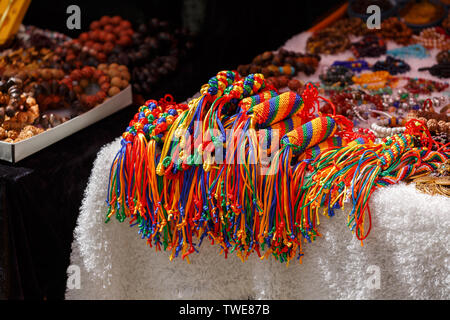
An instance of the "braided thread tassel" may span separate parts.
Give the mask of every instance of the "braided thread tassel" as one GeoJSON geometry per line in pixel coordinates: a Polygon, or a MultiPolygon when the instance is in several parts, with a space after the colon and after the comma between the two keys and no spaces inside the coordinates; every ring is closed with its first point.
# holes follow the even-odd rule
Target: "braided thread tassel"
{"type": "Polygon", "coordinates": [[[200,91],[201,95],[199,98],[192,100],[189,104],[189,108],[185,115],[184,120],[179,123],[177,128],[170,134],[171,139],[168,146],[164,149],[157,167],[157,172],[159,175],[176,176],[178,172],[185,170],[193,163],[197,163],[202,162],[197,158],[201,155],[196,151],[194,155],[189,159],[187,159],[188,155],[184,155],[184,146],[191,138],[194,142],[202,139],[202,134],[195,124],[203,120],[212,103],[223,95],[227,87],[231,85],[234,81],[239,79],[237,73],[233,71],[221,71],[214,77],[209,80],[207,84],[203,85],[200,91]]]}
{"type": "MultiPolygon", "coordinates": [[[[217,145],[221,145],[226,142],[226,134],[223,122],[224,118],[223,109],[228,106],[228,109],[238,105],[239,101],[259,92],[266,87],[264,77],[262,74],[251,74],[243,79],[234,83],[226,89],[223,96],[215,100],[208,112],[206,116],[206,120],[203,127],[203,136],[207,142],[202,144],[204,145],[202,149],[205,150],[208,146],[212,146],[207,151],[212,153],[217,145]],[[214,133],[220,133],[220,138],[214,133]]],[[[204,163],[205,170],[208,170],[212,163],[204,163]]],[[[229,115],[231,110],[226,110],[229,115]]]]}
{"type": "MultiPolygon", "coordinates": [[[[301,96],[292,92],[287,92],[264,101],[253,107],[253,114],[250,115],[246,114],[234,123],[232,130],[233,130],[231,147],[227,152],[227,165],[225,174],[229,177],[234,175],[237,179],[227,179],[227,195],[232,196],[228,199],[237,207],[247,206],[246,203],[238,202],[238,193],[248,194],[252,205],[257,207],[258,211],[261,210],[261,190],[262,186],[258,183],[258,172],[260,168],[259,164],[261,159],[259,154],[260,146],[256,132],[257,126],[264,127],[269,127],[274,124],[292,116],[300,111],[303,107],[303,102],[301,96]]],[[[263,137],[266,132],[261,132],[259,137],[263,137]]],[[[280,123],[280,128],[284,125],[280,123]]]]}
{"type": "Polygon", "coordinates": [[[266,176],[265,188],[263,196],[264,202],[264,210],[262,214],[260,226],[259,241],[263,241],[270,246],[274,255],[282,257],[282,261],[292,259],[296,250],[291,250],[298,248],[301,256],[301,243],[302,237],[308,240],[317,233],[315,229],[315,224],[311,219],[300,221],[296,221],[296,214],[293,206],[296,190],[290,187],[294,184],[294,177],[291,165],[292,158],[294,154],[301,154],[308,149],[326,140],[330,137],[334,135],[337,129],[337,123],[330,117],[319,117],[289,132],[281,138],[282,147],[276,154],[272,163],[274,174],[266,176]]]}
{"type": "Polygon", "coordinates": [[[116,218],[121,222],[127,217],[138,215],[142,215],[144,211],[144,207],[148,206],[145,194],[147,186],[147,179],[145,179],[145,168],[149,161],[146,150],[149,139],[156,143],[162,142],[163,136],[165,131],[170,128],[175,119],[187,108],[187,105],[175,103],[171,95],[167,95],[158,102],[154,100],[148,100],[145,105],[140,107],[138,112],[130,122],[126,130],[122,136],[121,144],[121,148],[114,159],[110,172],[107,201],[109,208],[106,220],[109,221],[112,215],[116,213],[116,218]]]}
{"type": "Polygon", "coordinates": [[[149,100],[140,108],[122,136],[121,145],[110,168],[107,202],[109,206],[106,222],[114,215],[121,222],[128,218],[131,225],[138,225],[140,237],[147,240],[149,246],[169,251],[171,260],[180,256],[189,262],[189,255],[198,251],[204,239],[218,245],[225,257],[234,252],[244,261],[255,251],[261,259],[271,256],[287,264],[295,257],[300,260],[303,255],[302,242],[311,242],[319,235],[319,209],[323,207],[324,215],[333,216],[335,208],[343,208],[345,200],[352,200],[352,209],[348,216],[348,225],[362,242],[371,230],[370,198],[374,190],[435,169],[449,158],[448,147],[434,141],[424,123],[418,120],[408,121],[406,132],[383,140],[381,144],[375,144],[373,135],[363,130],[355,132],[350,121],[343,116],[331,115],[313,116],[321,98],[310,83],[301,97],[293,93],[278,94],[273,89],[266,86],[263,77],[257,74],[241,79],[232,71],[222,71],[202,87],[200,98],[189,101],[189,105],[176,104],[169,95],[159,101],[149,100]],[[206,153],[231,141],[231,147],[225,151],[226,162],[222,163],[206,153]],[[270,154],[271,161],[269,168],[263,168],[265,164],[264,151],[270,154]],[[272,149],[273,141],[281,143],[281,150],[272,149]],[[223,140],[225,129],[231,129],[233,133],[223,140]],[[194,121],[203,121],[203,126],[194,126],[194,121]],[[206,156],[206,162],[200,166],[202,156],[206,156]],[[434,143],[439,151],[430,151],[434,143]],[[163,144],[161,153],[156,147],[163,144]],[[274,131],[278,129],[281,135],[277,136],[274,131]],[[266,143],[272,147],[262,149],[266,143]]]}

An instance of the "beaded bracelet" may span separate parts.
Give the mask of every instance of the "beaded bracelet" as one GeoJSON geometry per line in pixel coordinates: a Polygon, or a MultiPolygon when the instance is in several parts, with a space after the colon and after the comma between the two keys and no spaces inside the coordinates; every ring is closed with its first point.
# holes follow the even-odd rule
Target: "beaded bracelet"
{"type": "Polygon", "coordinates": [[[442,50],[446,50],[450,49],[450,39],[446,36],[445,32],[442,28],[438,27],[432,27],[422,30],[419,35],[412,35],[412,39],[421,44],[427,48],[436,48],[442,50]]]}
{"type": "Polygon", "coordinates": [[[332,28],[333,28],[337,31],[342,34],[349,35],[349,34],[357,36],[360,36],[366,34],[368,29],[367,29],[366,25],[362,19],[356,17],[352,17],[350,18],[345,18],[337,20],[336,22],[332,24],[332,28]]]}
{"type": "Polygon", "coordinates": [[[368,63],[364,60],[355,60],[351,61],[336,61],[331,65],[334,66],[342,66],[352,70],[352,71],[356,72],[360,72],[363,70],[369,70],[370,68],[368,63]]]}
{"type": "Polygon", "coordinates": [[[395,117],[389,117],[391,118],[386,118],[372,123],[371,128],[372,130],[378,138],[383,138],[391,136],[395,134],[404,132],[406,129],[405,125],[406,121],[403,119],[399,119],[395,117]]]}
{"type": "MultiPolygon", "coordinates": [[[[386,94],[382,94],[381,96],[383,100],[383,107],[387,110],[392,113],[397,113],[401,114],[406,112],[409,110],[417,110],[421,109],[424,104],[426,100],[420,99],[418,94],[412,94],[403,88],[401,88],[386,94]]],[[[433,103],[436,105],[441,105],[441,99],[437,97],[433,97],[433,103]]]]}
{"type": "Polygon", "coordinates": [[[440,92],[448,88],[449,84],[447,83],[431,80],[420,78],[413,78],[405,77],[402,79],[407,79],[407,84],[405,85],[405,89],[407,89],[410,93],[417,94],[430,94],[434,92],[440,92]]]}
{"type": "Polygon", "coordinates": [[[311,54],[335,54],[344,51],[350,47],[350,41],[345,35],[340,33],[336,30],[332,28],[326,28],[317,32],[308,38],[306,45],[306,51],[311,54]]]}
{"type": "Polygon", "coordinates": [[[387,82],[391,76],[388,71],[374,71],[376,72],[366,73],[359,76],[353,76],[352,80],[356,84],[358,84],[365,88],[372,90],[374,89],[378,89],[385,86],[387,82]]]}
{"type": "Polygon", "coordinates": [[[430,132],[437,133],[443,133],[450,134],[450,122],[448,121],[433,119],[428,119],[424,117],[419,117],[418,120],[424,121],[430,131],[430,132]]]}
{"type": "Polygon", "coordinates": [[[450,50],[443,50],[437,54],[436,59],[439,65],[440,64],[449,63],[450,61],[450,50]]]}
{"type": "Polygon", "coordinates": [[[410,65],[405,62],[405,61],[391,57],[392,56],[387,56],[387,58],[383,61],[378,61],[373,65],[372,70],[375,71],[388,71],[391,75],[395,75],[401,73],[405,73],[411,70],[410,65]]]}
{"type": "Polygon", "coordinates": [[[327,86],[345,87],[353,84],[352,78],[354,74],[350,69],[343,66],[332,66],[327,69],[326,73],[320,75],[319,77],[322,82],[327,86]]]}
{"type": "Polygon", "coordinates": [[[39,107],[35,100],[30,92],[24,92],[23,87],[23,82],[17,78],[10,78],[6,80],[0,80],[0,125],[3,125],[7,129],[20,129],[27,124],[32,124],[39,114],[39,107]]]}
{"type": "Polygon", "coordinates": [[[33,87],[33,92],[39,105],[41,113],[49,109],[73,108],[75,110],[79,110],[81,106],[79,101],[74,91],[70,90],[68,86],[64,83],[61,83],[55,80],[51,80],[49,81],[45,80],[38,83],[35,83],[33,87]]]}
{"type": "Polygon", "coordinates": [[[429,54],[424,46],[420,44],[413,44],[411,45],[402,47],[394,49],[388,50],[386,54],[391,56],[403,58],[412,57],[416,58],[423,59],[429,56],[429,54]]]}
{"type": "Polygon", "coordinates": [[[107,97],[107,89],[105,83],[107,83],[109,89],[109,84],[110,80],[108,76],[102,71],[89,66],[86,66],[81,69],[74,69],[67,78],[63,79],[61,82],[69,87],[69,88],[74,90],[78,96],[82,106],[84,109],[88,110],[94,107],[104,101],[107,97]],[[92,94],[88,94],[85,90],[91,83],[96,83],[101,88],[96,93],[92,94]]]}

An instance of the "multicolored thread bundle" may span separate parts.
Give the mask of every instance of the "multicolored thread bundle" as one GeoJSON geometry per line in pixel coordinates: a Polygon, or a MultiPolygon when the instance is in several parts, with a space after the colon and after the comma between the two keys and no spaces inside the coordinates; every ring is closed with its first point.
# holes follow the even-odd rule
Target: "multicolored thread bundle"
{"type": "Polygon", "coordinates": [[[106,222],[114,215],[120,222],[129,217],[131,225],[138,225],[140,235],[150,246],[171,251],[170,259],[180,256],[189,260],[189,255],[198,251],[203,241],[207,239],[218,246],[225,257],[234,252],[244,261],[254,252],[261,258],[272,256],[284,263],[303,256],[302,243],[313,241],[319,235],[319,209],[323,208],[324,214],[330,216],[347,201],[351,201],[348,224],[362,242],[371,230],[370,195],[378,188],[401,181],[415,174],[433,169],[450,157],[445,151],[431,151],[432,140],[426,127],[418,120],[409,120],[405,133],[392,136],[376,144],[374,135],[356,131],[350,121],[341,115],[319,113],[320,98],[316,88],[309,84],[302,95],[292,92],[279,93],[266,83],[263,74],[251,74],[243,79],[234,71],[221,71],[200,89],[201,96],[186,104],[176,104],[169,95],[159,101],[149,100],[139,110],[122,137],[121,147],[112,164],[107,199],[109,207],[106,222]]]}

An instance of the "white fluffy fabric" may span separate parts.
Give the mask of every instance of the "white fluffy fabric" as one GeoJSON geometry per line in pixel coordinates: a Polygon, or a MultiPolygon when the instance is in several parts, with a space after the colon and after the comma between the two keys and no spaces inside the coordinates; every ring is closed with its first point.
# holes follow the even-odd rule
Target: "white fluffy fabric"
{"type": "Polygon", "coordinates": [[[81,268],[81,289],[67,290],[66,299],[300,299],[450,299],[449,252],[450,232],[450,198],[422,194],[412,185],[401,184],[381,189],[374,193],[371,203],[373,218],[373,228],[363,247],[346,226],[346,214],[340,210],[332,219],[322,216],[319,231],[324,236],[309,244],[305,244],[305,254],[303,264],[291,263],[289,267],[274,260],[259,260],[255,254],[244,264],[233,254],[226,260],[219,253],[218,247],[205,242],[200,249],[200,254],[191,254],[191,264],[178,258],[170,263],[167,252],[157,252],[139,238],[136,227],[130,228],[126,222],[122,223],[112,220],[105,225],[104,218],[108,208],[105,201],[110,164],[120,145],[119,139],[102,149],[95,163],[88,185],[75,232],[71,262],[81,268]],[[375,275],[379,269],[380,287],[376,287],[375,275]]]}
{"type": "MultiPolygon", "coordinates": [[[[101,149],[95,162],[82,205],[72,246],[71,263],[81,268],[81,289],[66,290],[66,299],[336,299],[450,299],[449,251],[450,235],[450,199],[442,196],[431,196],[418,192],[413,185],[400,184],[375,191],[371,200],[373,228],[363,247],[346,226],[346,214],[340,210],[330,220],[322,215],[319,231],[323,235],[313,243],[304,245],[303,265],[292,261],[289,267],[274,260],[259,260],[255,254],[244,264],[233,254],[226,260],[219,253],[218,246],[204,242],[198,254],[191,254],[191,265],[180,258],[170,262],[168,252],[156,252],[139,238],[136,227],[130,228],[127,222],[121,223],[114,220],[105,225],[104,220],[107,211],[106,198],[109,171],[111,163],[120,145],[119,139],[101,149]],[[378,274],[379,287],[376,280],[378,274]]],[[[423,60],[407,59],[413,69],[408,75],[438,80],[427,72],[417,72],[418,67],[435,64],[434,51],[432,57],[423,60]]],[[[289,50],[303,51],[308,34],[304,33],[290,39],[284,47],[289,50]]],[[[323,56],[321,66],[331,65],[334,60],[346,60],[352,55],[347,52],[336,56],[323,56]]],[[[323,66],[312,76],[307,78],[301,73],[298,78],[302,80],[317,81],[323,66]]],[[[396,46],[388,42],[388,50],[396,46]]],[[[378,59],[367,59],[371,64],[378,59]]]]}

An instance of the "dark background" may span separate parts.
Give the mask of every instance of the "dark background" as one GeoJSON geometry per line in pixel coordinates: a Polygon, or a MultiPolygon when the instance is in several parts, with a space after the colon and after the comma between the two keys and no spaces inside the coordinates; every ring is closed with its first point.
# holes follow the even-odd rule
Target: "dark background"
{"type": "MultiPolygon", "coordinates": [[[[42,150],[15,164],[0,161],[0,299],[10,298],[57,299],[64,298],[67,267],[69,263],[74,230],[84,192],[96,155],[101,147],[121,135],[138,106],[131,106],[42,150]]],[[[179,25],[195,25],[197,32],[197,44],[191,56],[172,77],[145,99],[157,99],[170,92],[180,102],[195,94],[206,81],[220,70],[236,69],[239,64],[249,63],[254,56],[268,50],[276,50],[294,35],[311,27],[337,8],[343,1],[282,1],[223,1],[203,0],[203,10],[186,10],[191,1],[133,1],[129,0],[113,1],[94,0],[88,1],[57,1],[33,0],[24,19],[25,24],[62,32],[74,37],[80,32],[70,32],[66,27],[66,8],[72,4],[80,5],[82,30],[86,31],[93,20],[97,20],[103,15],[120,15],[134,23],[157,17],[179,25]]]]}

